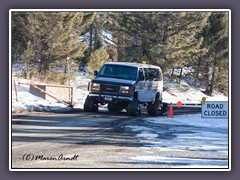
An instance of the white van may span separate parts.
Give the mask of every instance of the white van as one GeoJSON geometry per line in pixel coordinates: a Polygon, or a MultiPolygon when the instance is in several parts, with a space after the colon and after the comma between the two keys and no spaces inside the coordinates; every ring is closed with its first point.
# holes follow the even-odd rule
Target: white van
{"type": "Polygon", "coordinates": [[[140,104],[143,104],[147,106],[149,116],[150,115],[155,115],[165,113],[167,105],[162,103],[163,83],[163,76],[160,67],[152,65],[136,63],[116,62],[110,62],[104,64],[99,71],[94,73],[96,77],[90,82],[88,90],[90,91],[88,96],[85,101],[84,106],[84,111],[90,112],[98,110],[98,104],[108,104],[108,111],[120,111],[126,108],[128,115],[137,115],[141,113],[140,104]]]}

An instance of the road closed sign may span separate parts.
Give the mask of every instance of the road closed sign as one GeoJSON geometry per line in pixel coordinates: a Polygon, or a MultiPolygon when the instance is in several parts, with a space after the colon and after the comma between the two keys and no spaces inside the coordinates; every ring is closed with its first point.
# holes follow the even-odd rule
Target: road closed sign
{"type": "Polygon", "coordinates": [[[228,118],[228,101],[206,101],[206,102],[202,104],[202,117],[205,118],[228,118]]]}

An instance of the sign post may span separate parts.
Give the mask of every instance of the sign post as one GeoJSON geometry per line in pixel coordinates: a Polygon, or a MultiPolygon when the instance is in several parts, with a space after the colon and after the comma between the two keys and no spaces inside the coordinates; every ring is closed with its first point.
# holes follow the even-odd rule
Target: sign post
{"type": "Polygon", "coordinates": [[[228,118],[228,101],[204,101],[206,102],[202,104],[202,118],[228,118]]]}
{"type": "Polygon", "coordinates": [[[68,53],[67,56],[67,71],[68,75],[67,73],[68,80],[68,84],[67,85],[69,86],[68,90],[69,88],[69,98],[70,100],[70,53],[68,53]]]}

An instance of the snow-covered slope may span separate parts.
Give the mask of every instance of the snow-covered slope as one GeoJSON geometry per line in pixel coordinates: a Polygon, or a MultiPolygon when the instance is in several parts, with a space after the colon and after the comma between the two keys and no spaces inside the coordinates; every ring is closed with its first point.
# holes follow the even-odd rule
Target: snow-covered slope
{"type": "Polygon", "coordinates": [[[201,91],[205,90],[200,88],[191,87],[186,81],[182,80],[179,84],[167,81],[164,82],[164,86],[166,90],[164,91],[163,96],[163,101],[170,103],[170,102],[175,103],[176,103],[179,101],[181,101],[183,103],[194,103],[198,104],[201,103],[202,97],[206,97],[206,100],[209,101],[228,101],[228,97],[223,95],[223,94],[215,91],[213,96],[208,96],[201,91]]]}

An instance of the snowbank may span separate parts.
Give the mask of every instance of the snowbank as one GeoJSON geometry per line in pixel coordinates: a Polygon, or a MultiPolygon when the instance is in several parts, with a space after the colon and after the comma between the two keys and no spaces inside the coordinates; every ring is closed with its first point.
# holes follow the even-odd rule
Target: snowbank
{"type": "MultiPolygon", "coordinates": [[[[59,103],[54,99],[48,96],[47,95],[45,99],[43,99],[34,95],[29,92],[30,90],[30,86],[21,83],[34,83],[41,84],[41,82],[39,82],[28,80],[14,76],[13,75],[12,86],[12,91],[11,95],[12,99],[12,113],[18,113],[26,111],[50,112],[60,112],[69,111],[72,109],[71,108],[61,103],[59,103]]],[[[78,108],[82,109],[83,108],[83,104],[88,94],[87,87],[87,85],[90,80],[86,77],[84,73],[79,73],[74,82],[71,82],[71,85],[74,87],[73,92],[73,96],[74,108],[78,108]]],[[[51,94],[52,94],[62,100],[69,101],[68,96],[68,90],[67,88],[63,89],[64,88],[48,88],[47,91],[51,94]]]]}

